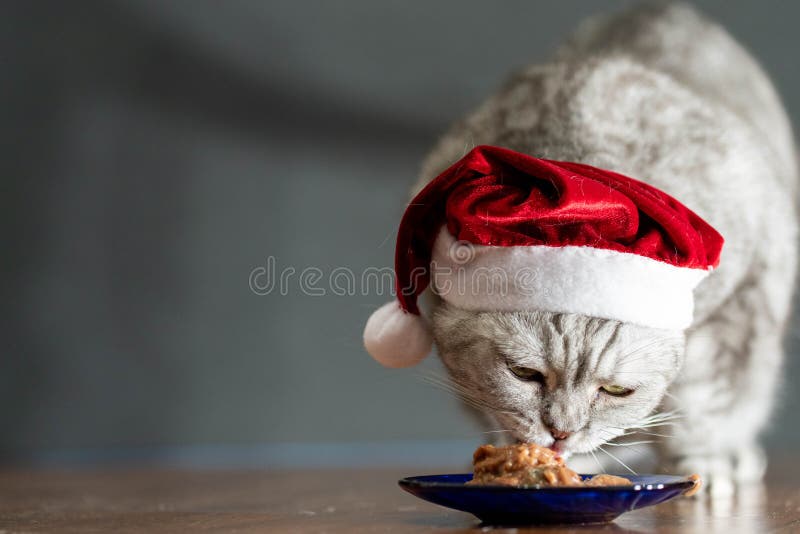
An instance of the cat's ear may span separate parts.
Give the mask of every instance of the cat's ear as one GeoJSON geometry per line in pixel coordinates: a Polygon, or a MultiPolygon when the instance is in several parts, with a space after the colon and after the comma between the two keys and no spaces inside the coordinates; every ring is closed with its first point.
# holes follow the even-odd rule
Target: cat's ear
{"type": "Polygon", "coordinates": [[[432,349],[432,337],[430,328],[425,318],[418,314],[411,313],[403,309],[397,301],[393,300],[376,310],[367,321],[364,332],[364,345],[368,353],[377,361],[386,367],[395,368],[411,367],[424,359],[432,349]]]}

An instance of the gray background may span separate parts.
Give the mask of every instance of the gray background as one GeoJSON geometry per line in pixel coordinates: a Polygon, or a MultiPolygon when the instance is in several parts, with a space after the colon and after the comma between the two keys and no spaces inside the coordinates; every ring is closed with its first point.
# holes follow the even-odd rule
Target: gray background
{"type": "MultiPolygon", "coordinates": [[[[103,2],[3,2],[0,12],[3,66],[0,82],[3,258],[0,381],[0,459],[7,462],[78,462],[138,458],[221,463],[244,459],[267,464],[293,463],[299,452],[333,451],[329,463],[358,462],[358,451],[438,451],[445,457],[455,444],[481,441],[483,437],[448,394],[427,384],[421,375],[440,372],[434,358],[414,370],[392,371],[378,367],[360,347],[362,321],[387,297],[375,294],[308,296],[294,282],[287,295],[256,296],[248,287],[249,273],[273,255],[279,267],[361,270],[391,264],[395,227],[422,157],[446,126],[484,98],[512,68],[543,59],[586,14],[624,7],[627,2],[305,2],[121,1],[103,2]]],[[[789,2],[767,9],[760,2],[701,2],[703,9],[725,24],[763,62],[784,97],[796,125],[800,117],[798,5],[789,2]]],[[[790,370],[770,443],[773,448],[794,449],[800,446],[797,344],[792,342],[790,370]]]]}

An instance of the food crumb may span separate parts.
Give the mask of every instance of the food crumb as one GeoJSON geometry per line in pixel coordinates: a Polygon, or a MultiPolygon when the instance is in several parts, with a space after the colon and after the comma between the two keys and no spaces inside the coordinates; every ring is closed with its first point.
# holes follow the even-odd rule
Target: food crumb
{"type": "Polygon", "coordinates": [[[683,493],[684,496],[689,497],[693,496],[699,491],[702,486],[702,481],[701,477],[697,474],[693,474],[688,477],[689,480],[693,482],[693,486],[683,493]]]}

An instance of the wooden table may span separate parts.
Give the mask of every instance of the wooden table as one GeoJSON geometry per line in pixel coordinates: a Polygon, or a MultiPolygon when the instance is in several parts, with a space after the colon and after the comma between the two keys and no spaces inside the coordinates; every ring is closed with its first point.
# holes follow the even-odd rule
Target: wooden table
{"type": "Polygon", "coordinates": [[[614,523],[599,527],[550,527],[523,529],[494,529],[480,525],[471,515],[445,509],[419,500],[397,488],[396,479],[413,473],[409,470],[382,470],[259,472],[132,470],[57,472],[7,471],[0,473],[0,533],[7,534],[20,532],[257,532],[296,533],[429,532],[447,533],[491,531],[496,532],[686,532],[735,534],[788,533],[800,532],[800,486],[795,481],[800,472],[796,462],[783,462],[773,467],[764,487],[754,487],[731,500],[713,501],[707,498],[678,499],[662,505],[625,514],[614,523]]]}

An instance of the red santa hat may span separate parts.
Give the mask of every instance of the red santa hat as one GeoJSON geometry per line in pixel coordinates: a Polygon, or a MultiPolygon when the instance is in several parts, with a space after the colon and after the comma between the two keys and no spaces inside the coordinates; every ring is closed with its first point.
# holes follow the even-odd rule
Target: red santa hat
{"type": "Polygon", "coordinates": [[[395,257],[396,299],[377,310],[368,320],[364,334],[365,347],[376,360],[389,367],[405,367],[416,364],[430,352],[432,342],[429,328],[421,314],[416,299],[429,286],[444,300],[464,309],[487,311],[539,310],[581,314],[666,329],[685,329],[693,320],[693,289],[719,262],[723,239],[707,222],[669,195],[643,182],[609,171],[582,164],[541,159],[498,147],[480,145],[433,180],[409,203],[399,226],[395,257]]]}

